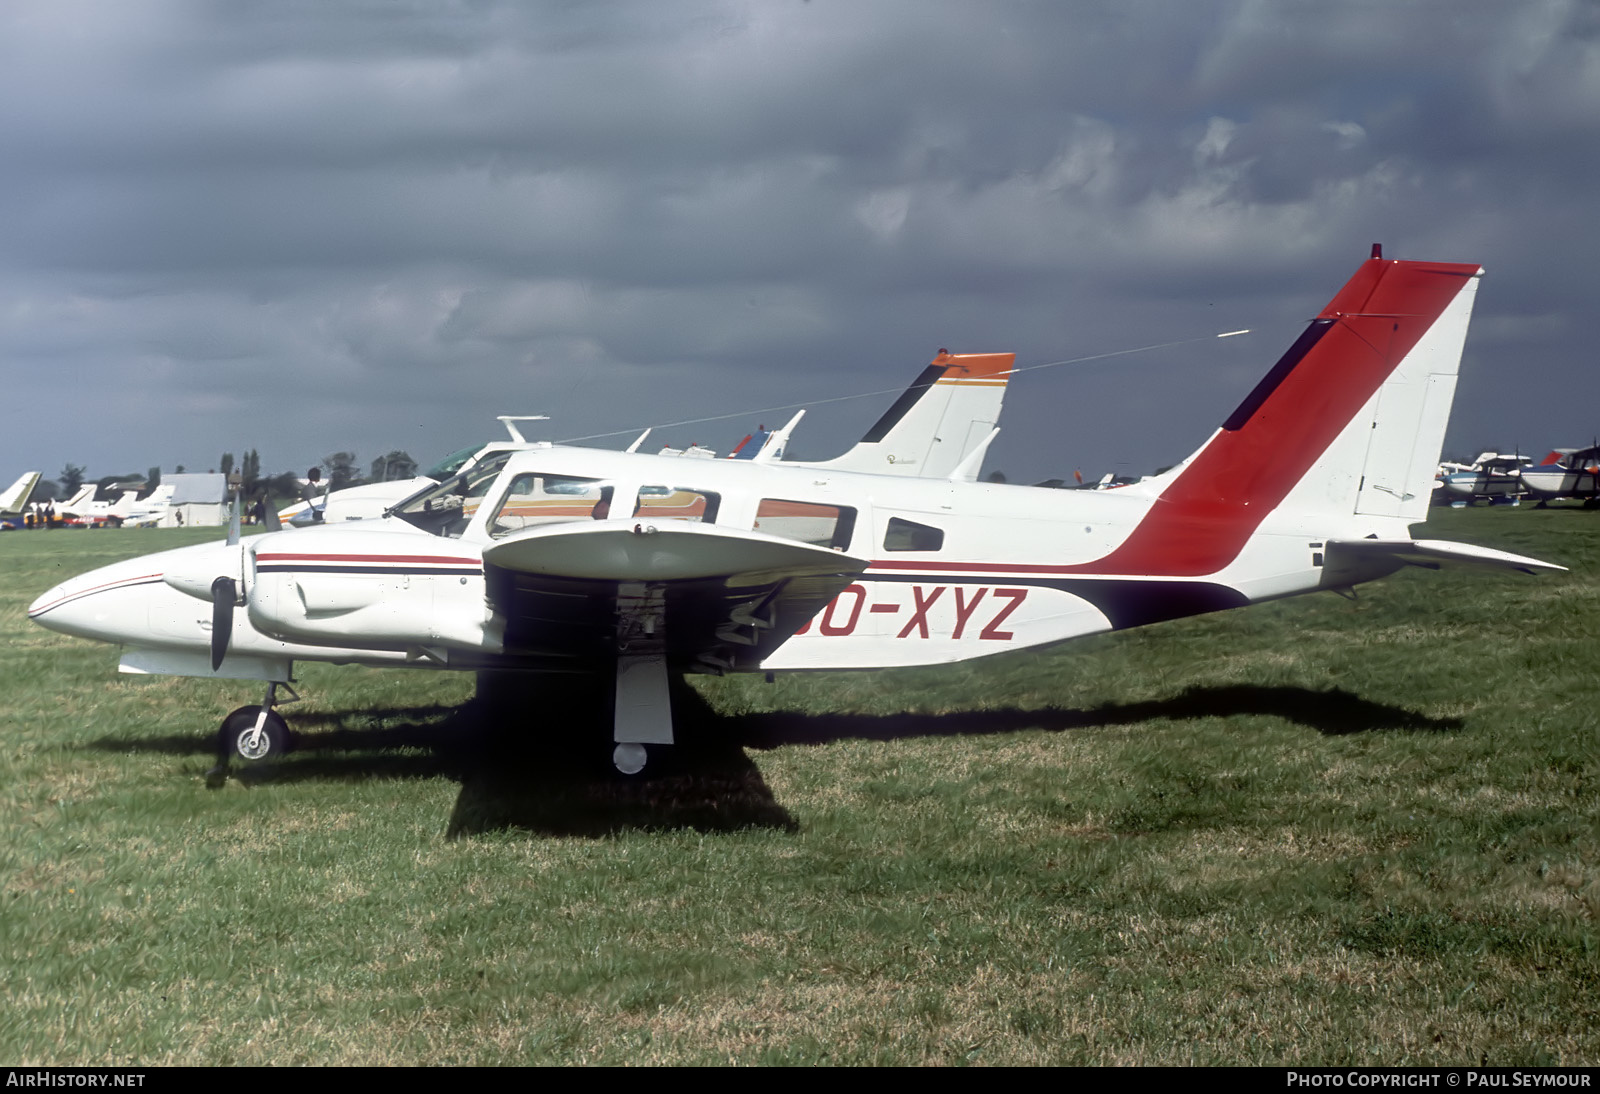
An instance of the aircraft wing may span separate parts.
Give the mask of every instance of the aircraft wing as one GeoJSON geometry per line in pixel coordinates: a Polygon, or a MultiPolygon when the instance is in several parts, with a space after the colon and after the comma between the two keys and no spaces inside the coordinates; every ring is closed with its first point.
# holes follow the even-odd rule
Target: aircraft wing
{"type": "Polygon", "coordinates": [[[506,652],[565,657],[615,657],[621,652],[664,655],[668,662],[706,672],[756,665],[800,628],[867,567],[868,562],[825,547],[765,534],[685,521],[636,518],[585,523],[570,522],[533,527],[502,538],[483,552],[489,599],[506,620],[506,652]]]}
{"type": "Polygon", "coordinates": [[[1482,569],[1511,570],[1532,575],[1541,571],[1566,571],[1564,567],[1528,557],[1483,547],[1447,541],[1400,539],[1327,540],[1322,585],[1332,587],[1341,587],[1373,579],[1395,571],[1406,565],[1437,569],[1444,565],[1456,565],[1482,569]]]}

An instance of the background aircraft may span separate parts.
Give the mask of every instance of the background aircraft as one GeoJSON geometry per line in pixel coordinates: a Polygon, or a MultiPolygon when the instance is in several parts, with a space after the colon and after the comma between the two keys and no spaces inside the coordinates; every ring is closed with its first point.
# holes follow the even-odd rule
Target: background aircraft
{"type": "Polygon", "coordinates": [[[1532,466],[1531,458],[1518,455],[1484,451],[1469,466],[1448,472],[1439,478],[1438,500],[1444,504],[1463,505],[1479,499],[1493,503],[1515,499],[1525,493],[1522,477],[1524,470],[1532,466]]]}
{"type": "Polygon", "coordinates": [[[20,518],[24,513],[30,497],[41,477],[41,472],[32,471],[25,473],[0,495],[0,520],[7,518],[20,518]]]}
{"type": "MultiPolygon", "coordinates": [[[[938,354],[853,448],[840,457],[810,466],[940,478],[993,439],[1015,354],[952,355],[941,349],[938,354]]],[[[418,478],[367,484],[329,493],[319,505],[321,522],[311,516],[312,505],[304,501],[278,511],[279,521],[294,527],[377,518],[398,502],[492,455],[530,445],[511,423],[531,417],[501,417],[513,436],[508,440],[456,451],[418,478]]],[[[763,463],[781,459],[791,434],[805,413],[801,411],[780,429],[746,437],[727,458],[763,463]]],[[[663,449],[658,455],[715,456],[708,450],[693,446],[686,450],[663,449]]],[[[646,430],[627,451],[636,452],[650,431],[646,430]]]]}
{"type": "MultiPolygon", "coordinates": [[[[123,644],[122,671],[265,680],[265,701],[230,714],[220,733],[230,756],[259,760],[289,747],[288,727],[272,706],[296,659],[449,669],[588,674],[608,681],[613,764],[627,775],[643,770],[651,750],[674,741],[669,682],[675,674],[877,668],[945,663],[1377,579],[1403,567],[1454,564],[1532,572],[1560,567],[1501,551],[1411,537],[1410,524],[1424,520],[1480,271],[1475,265],[1385,261],[1375,252],[1198,452],[1167,472],[1113,491],[1064,491],[976,482],[980,447],[939,478],[812,465],[679,458],[542,445],[500,451],[408,500],[384,518],[180,549],[106,567],[50,589],[29,607],[30,618],[52,629],[123,644]]],[[[890,424],[874,455],[888,465],[890,424]]]]}
{"type": "Polygon", "coordinates": [[[1586,507],[1600,506],[1600,444],[1585,448],[1553,450],[1538,466],[1521,469],[1520,480],[1527,493],[1538,499],[1541,506],[1552,500],[1567,498],[1584,500],[1586,507]]]}

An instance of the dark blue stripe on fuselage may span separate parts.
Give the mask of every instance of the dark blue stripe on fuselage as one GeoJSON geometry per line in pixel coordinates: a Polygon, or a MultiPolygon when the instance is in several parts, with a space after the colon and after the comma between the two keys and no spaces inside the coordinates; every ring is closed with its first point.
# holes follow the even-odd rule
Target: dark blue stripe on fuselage
{"type": "Polygon", "coordinates": [[[1251,603],[1245,594],[1229,586],[1208,582],[1167,580],[1139,580],[1108,578],[1066,578],[996,575],[925,574],[880,574],[868,571],[860,580],[949,585],[1024,586],[1050,588],[1084,599],[1103,613],[1117,631],[1162,621],[1245,606],[1251,603]]]}
{"type": "Polygon", "coordinates": [[[482,568],[464,567],[415,568],[372,566],[319,566],[274,564],[270,565],[258,565],[256,573],[308,573],[331,574],[369,574],[399,576],[431,575],[462,576],[482,576],[482,568]]]}

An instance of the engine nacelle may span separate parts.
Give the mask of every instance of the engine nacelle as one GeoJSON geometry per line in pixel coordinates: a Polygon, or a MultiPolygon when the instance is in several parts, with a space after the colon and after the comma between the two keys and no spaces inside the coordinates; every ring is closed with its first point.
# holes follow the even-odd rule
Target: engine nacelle
{"type": "Polygon", "coordinates": [[[262,537],[251,544],[246,603],[250,623],[258,630],[283,640],[315,644],[403,650],[432,645],[494,653],[501,648],[499,621],[486,603],[481,559],[475,549],[414,534],[313,529],[262,537]]]}

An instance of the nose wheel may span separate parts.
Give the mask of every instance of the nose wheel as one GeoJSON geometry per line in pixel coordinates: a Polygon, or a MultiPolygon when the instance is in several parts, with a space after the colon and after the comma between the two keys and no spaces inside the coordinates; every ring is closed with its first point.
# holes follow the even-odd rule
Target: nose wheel
{"type": "Polygon", "coordinates": [[[213,788],[223,786],[231,763],[238,763],[247,767],[279,759],[293,748],[294,738],[285,720],[274,708],[278,704],[277,689],[282,686],[289,690],[292,702],[300,698],[288,686],[274,682],[269,684],[263,704],[239,707],[225,717],[218,731],[218,764],[207,773],[207,784],[213,788]]]}
{"type": "Polygon", "coordinates": [[[219,748],[229,761],[252,764],[278,758],[287,753],[292,745],[292,735],[284,718],[275,711],[263,706],[252,705],[239,708],[225,717],[220,730],[219,748]]]}

